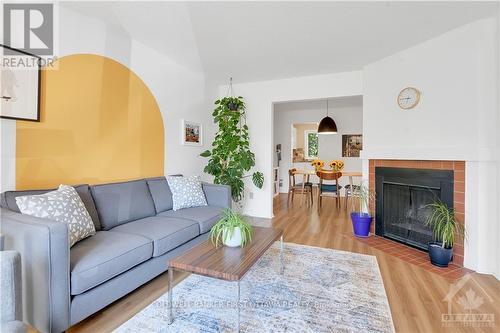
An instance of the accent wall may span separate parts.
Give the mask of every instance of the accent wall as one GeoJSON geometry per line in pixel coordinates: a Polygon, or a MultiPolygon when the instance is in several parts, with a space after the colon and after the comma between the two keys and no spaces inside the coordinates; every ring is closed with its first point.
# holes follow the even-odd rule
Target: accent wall
{"type": "Polygon", "coordinates": [[[103,56],[88,54],[76,54],[60,58],[57,63],[57,70],[42,70],[41,122],[16,122],[16,189],[51,188],[63,183],[70,184],[88,183],[93,184],[164,175],[164,133],[162,116],[156,100],[148,88],[140,78],[125,66],[114,60],[103,56]]]}

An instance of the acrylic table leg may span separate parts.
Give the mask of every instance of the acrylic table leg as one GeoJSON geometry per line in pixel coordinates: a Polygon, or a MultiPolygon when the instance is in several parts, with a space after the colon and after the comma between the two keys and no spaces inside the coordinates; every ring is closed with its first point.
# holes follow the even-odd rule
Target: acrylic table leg
{"type": "Polygon", "coordinates": [[[168,271],[168,298],[167,305],[168,325],[172,324],[173,320],[173,310],[172,312],[173,305],[172,301],[173,295],[173,268],[169,268],[168,271]]]}
{"type": "Polygon", "coordinates": [[[283,235],[281,235],[280,240],[280,274],[283,275],[284,273],[284,248],[283,235]]]}
{"type": "Polygon", "coordinates": [[[237,319],[237,332],[240,332],[240,281],[238,281],[237,284],[237,319]]]}

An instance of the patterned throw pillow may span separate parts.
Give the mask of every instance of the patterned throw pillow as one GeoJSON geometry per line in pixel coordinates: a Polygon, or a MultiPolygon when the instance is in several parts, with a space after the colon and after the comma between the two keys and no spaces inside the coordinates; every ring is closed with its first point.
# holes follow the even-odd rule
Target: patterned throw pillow
{"type": "Polygon", "coordinates": [[[96,233],[94,225],[91,218],[77,192],[73,187],[65,185],[60,185],[58,190],[53,191],[40,195],[21,196],[16,198],[16,202],[22,214],[48,219],[68,224],[68,232],[70,240],[70,247],[81,240],[96,233]]]}
{"type": "Polygon", "coordinates": [[[171,176],[167,178],[170,189],[172,193],[173,205],[173,210],[175,211],[184,208],[203,206],[207,206],[207,202],[203,191],[202,184],[198,176],[184,177],[175,176],[171,176]]]}

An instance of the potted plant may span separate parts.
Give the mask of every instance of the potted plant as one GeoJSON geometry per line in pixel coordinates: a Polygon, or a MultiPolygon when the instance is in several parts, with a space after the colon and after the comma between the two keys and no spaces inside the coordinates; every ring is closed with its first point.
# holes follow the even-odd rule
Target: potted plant
{"type": "Polygon", "coordinates": [[[459,223],[456,218],[454,209],[450,208],[444,203],[440,201],[427,205],[425,207],[432,209],[425,222],[426,225],[432,227],[435,241],[429,243],[429,256],[432,264],[439,267],[447,267],[453,256],[453,247],[456,235],[460,239],[465,239],[465,230],[462,224],[459,223]]]}
{"type": "Polygon", "coordinates": [[[356,192],[359,202],[359,208],[356,207],[356,201],[351,199],[352,205],[352,211],[350,215],[352,223],[354,235],[358,237],[368,237],[373,217],[369,212],[369,203],[374,200],[375,195],[363,182],[360,186],[352,190],[356,192]]]}
{"type": "Polygon", "coordinates": [[[221,243],[230,247],[235,247],[244,246],[250,242],[252,238],[252,226],[247,222],[243,216],[229,209],[225,209],[222,214],[222,218],[212,227],[210,234],[211,241],[217,248],[221,243]]]}
{"type": "Polygon", "coordinates": [[[231,189],[232,198],[235,203],[239,203],[243,198],[245,185],[244,178],[251,177],[254,185],[259,188],[262,188],[264,183],[264,177],[262,172],[256,171],[251,174],[247,174],[255,165],[255,155],[250,149],[250,141],[249,130],[245,120],[245,104],[242,96],[234,97],[230,96],[215,101],[216,106],[213,113],[214,121],[218,126],[218,130],[213,141],[211,150],[206,150],[199,155],[208,158],[208,162],[203,171],[214,176],[214,183],[229,185],[231,189]]]}

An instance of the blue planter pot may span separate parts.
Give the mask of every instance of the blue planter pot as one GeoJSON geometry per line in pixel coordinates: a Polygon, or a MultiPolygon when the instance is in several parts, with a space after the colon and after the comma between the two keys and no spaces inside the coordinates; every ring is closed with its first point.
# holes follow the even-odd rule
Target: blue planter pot
{"type": "Polygon", "coordinates": [[[429,256],[432,264],[439,267],[447,267],[449,263],[452,259],[453,253],[453,248],[443,248],[441,243],[435,242],[431,242],[428,247],[429,251],[429,256]]]}
{"type": "Polygon", "coordinates": [[[368,237],[370,229],[370,228],[373,218],[370,214],[366,213],[356,212],[352,212],[351,217],[353,228],[354,235],[358,237],[368,237]]]}

